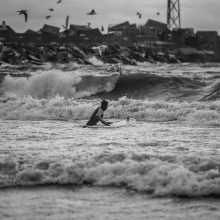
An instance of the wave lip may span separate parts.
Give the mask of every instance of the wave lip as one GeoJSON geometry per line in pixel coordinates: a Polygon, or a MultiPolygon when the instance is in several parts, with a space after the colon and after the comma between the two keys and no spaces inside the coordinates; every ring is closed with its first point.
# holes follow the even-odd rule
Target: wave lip
{"type": "Polygon", "coordinates": [[[107,92],[111,91],[114,87],[120,75],[117,73],[105,75],[81,75],[76,72],[64,72],[57,70],[50,70],[48,71],[43,71],[36,73],[32,76],[28,78],[24,77],[15,78],[8,75],[5,77],[3,83],[2,81],[1,89],[5,94],[9,94],[13,93],[19,97],[24,97],[29,95],[35,98],[40,99],[45,98],[49,99],[57,96],[62,96],[66,98],[78,98],[87,97],[97,93],[103,92],[107,92]]]}
{"type": "Polygon", "coordinates": [[[219,85],[219,81],[211,82],[206,82],[202,79],[198,78],[192,78],[181,76],[177,76],[161,75],[149,73],[138,73],[134,74],[122,75],[117,82],[114,89],[107,94],[103,93],[96,95],[99,97],[106,98],[117,99],[123,96],[133,99],[156,99],[168,101],[170,100],[187,101],[197,101],[201,100],[205,101],[212,100],[220,100],[219,85]]]}
{"type": "Polygon", "coordinates": [[[25,164],[25,162],[8,160],[1,161],[0,166],[0,182],[1,188],[17,186],[31,186],[53,184],[63,185],[67,184],[74,185],[80,185],[89,184],[95,186],[125,187],[134,190],[151,194],[155,196],[178,196],[183,197],[220,196],[220,163],[219,159],[210,158],[206,159],[202,159],[199,163],[192,158],[178,162],[176,161],[170,162],[164,158],[153,158],[152,156],[140,155],[127,156],[122,154],[104,154],[85,160],[65,160],[53,161],[47,160],[34,162],[31,164],[25,164]]]}

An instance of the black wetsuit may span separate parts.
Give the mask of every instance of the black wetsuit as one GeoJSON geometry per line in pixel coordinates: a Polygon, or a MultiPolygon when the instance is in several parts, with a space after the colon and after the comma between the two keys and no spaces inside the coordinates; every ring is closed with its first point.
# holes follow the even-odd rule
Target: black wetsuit
{"type": "Polygon", "coordinates": [[[101,107],[98,107],[92,114],[89,120],[86,125],[92,126],[97,124],[100,120],[100,117],[102,120],[104,113],[101,107]]]}

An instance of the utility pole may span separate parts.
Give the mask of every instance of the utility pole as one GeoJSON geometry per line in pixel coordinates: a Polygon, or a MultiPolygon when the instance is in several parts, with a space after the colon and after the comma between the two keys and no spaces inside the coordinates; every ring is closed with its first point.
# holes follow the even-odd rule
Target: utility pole
{"type": "Polygon", "coordinates": [[[170,29],[171,31],[171,29],[176,27],[177,28],[181,28],[181,24],[180,7],[180,0],[167,0],[167,25],[168,29],[170,29]]]}

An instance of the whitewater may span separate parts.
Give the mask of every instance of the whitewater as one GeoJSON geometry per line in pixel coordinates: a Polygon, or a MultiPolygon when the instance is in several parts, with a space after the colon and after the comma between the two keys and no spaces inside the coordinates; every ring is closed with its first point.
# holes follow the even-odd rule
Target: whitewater
{"type": "Polygon", "coordinates": [[[123,66],[123,76],[114,71],[111,65],[99,63],[94,59],[95,65],[88,66],[72,64],[54,65],[48,63],[41,67],[23,69],[16,66],[1,66],[0,71],[1,75],[0,80],[0,219],[62,219],[133,219],[220,219],[220,77],[220,64],[153,64],[147,63],[136,66],[123,66]],[[94,109],[99,106],[102,99],[109,100],[109,107],[103,117],[117,126],[106,127],[100,125],[94,128],[83,128],[94,109]]]}

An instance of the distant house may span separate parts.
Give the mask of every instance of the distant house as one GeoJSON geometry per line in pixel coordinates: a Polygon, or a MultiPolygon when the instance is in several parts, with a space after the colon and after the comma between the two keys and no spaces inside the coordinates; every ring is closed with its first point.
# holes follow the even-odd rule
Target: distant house
{"type": "Polygon", "coordinates": [[[168,24],[164,23],[154,20],[150,19],[146,22],[145,26],[151,28],[151,29],[156,28],[158,31],[165,32],[169,30],[167,27],[167,25],[168,24]]]}
{"type": "Polygon", "coordinates": [[[33,30],[29,29],[23,34],[32,35],[34,35],[37,34],[35,35],[39,34],[39,33],[33,30]]]}
{"type": "Polygon", "coordinates": [[[46,34],[58,36],[59,34],[59,32],[60,28],[53,26],[45,24],[41,30],[40,28],[41,33],[46,34]]]}
{"type": "MultiPolygon", "coordinates": [[[[195,37],[194,29],[192,28],[174,28],[172,31],[172,37],[173,41],[174,41],[180,44],[184,44],[187,42],[185,41],[190,41],[191,39],[192,43],[191,44],[194,42],[192,41],[195,37]]],[[[192,44],[191,46],[193,46],[192,44]]],[[[195,42],[194,43],[195,45],[195,42]]]]}
{"type": "Polygon", "coordinates": [[[167,24],[157,21],[150,19],[149,19],[144,26],[149,30],[149,29],[153,30],[155,34],[154,33],[155,37],[155,40],[167,40],[168,36],[170,32],[171,31],[167,28],[167,24]]]}
{"type": "Polygon", "coordinates": [[[79,25],[71,24],[68,31],[67,30],[67,35],[69,36],[86,37],[98,36],[102,35],[99,29],[97,28],[92,29],[94,28],[92,28],[88,25],[79,25]]]}
{"type": "Polygon", "coordinates": [[[125,29],[129,27],[129,25],[130,25],[128,21],[118,24],[114,25],[109,25],[108,29],[108,33],[116,35],[122,36],[123,33],[125,29]]]}
{"type": "Polygon", "coordinates": [[[216,31],[197,31],[196,33],[196,37],[199,44],[209,43],[213,43],[218,36],[218,32],[216,31]]]}
{"type": "Polygon", "coordinates": [[[40,34],[41,32],[41,40],[39,40],[45,43],[51,42],[56,41],[54,42],[58,41],[59,37],[59,32],[60,28],[53,26],[45,24],[39,31],[40,34]]]}
{"type": "Polygon", "coordinates": [[[68,35],[71,36],[79,36],[83,34],[86,34],[84,33],[93,29],[89,26],[87,25],[75,25],[71,24],[68,31],[68,35]]]}
{"type": "Polygon", "coordinates": [[[2,25],[0,25],[0,41],[13,41],[13,42],[17,40],[17,35],[15,31],[8,25],[6,25],[6,24],[3,20],[2,25]]]}
{"type": "Polygon", "coordinates": [[[21,41],[26,42],[41,42],[42,40],[42,35],[41,31],[36,31],[29,29],[25,32],[24,32],[20,38],[21,41]]]}
{"type": "Polygon", "coordinates": [[[118,36],[127,37],[132,37],[138,35],[139,32],[137,27],[136,24],[131,24],[127,21],[124,22],[119,24],[114,25],[110,25],[108,28],[108,33],[111,34],[118,36]]]}
{"type": "Polygon", "coordinates": [[[143,25],[144,26],[140,26],[139,29],[139,36],[145,37],[152,40],[155,39],[155,34],[156,34],[154,30],[153,30],[147,26],[143,25]]]}

